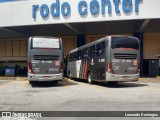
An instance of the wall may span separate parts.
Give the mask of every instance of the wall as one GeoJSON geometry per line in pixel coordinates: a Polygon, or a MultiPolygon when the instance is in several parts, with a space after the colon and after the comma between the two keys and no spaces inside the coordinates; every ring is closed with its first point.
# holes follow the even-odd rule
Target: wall
{"type": "Polygon", "coordinates": [[[26,61],[27,59],[27,39],[23,38],[24,39],[6,39],[0,40],[0,61],[26,61]]]}
{"type": "Polygon", "coordinates": [[[71,50],[77,47],[76,42],[76,36],[60,36],[61,39],[62,37],[62,43],[63,41],[62,45],[63,44],[64,53],[64,57],[66,57],[70,50],[71,50]]]}
{"type": "Polygon", "coordinates": [[[144,33],[144,49],[143,47],[144,51],[144,59],[155,59],[155,55],[156,55],[160,54],[160,33],[144,33]]]}
{"type": "Polygon", "coordinates": [[[103,37],[105,37],[105,35],[90,35],[86,36],[86,43],[89,43],[99,39],[103,37]]]}

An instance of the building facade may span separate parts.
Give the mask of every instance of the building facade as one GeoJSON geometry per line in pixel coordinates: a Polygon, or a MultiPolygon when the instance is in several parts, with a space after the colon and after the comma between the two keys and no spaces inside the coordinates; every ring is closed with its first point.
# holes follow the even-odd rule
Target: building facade
{"type": "Polygon", "coordinates": [[[140,39],[141,53],[141,75],[151,76],[155,76],[159,74],[160,62],[158,58],[160,51],[160,13],[159,15],[160,7],[160,0],[0,0],[0,65],[1,69],[7,67],[14,67],[17,65],[23,68],[27,66],[27,40],[29,36],[57,36],[62,38],[63,42],[64,52],[65,57],[68,52],[72,49],[90,42],[102,37],[109,35],[130,35],[138,37],[140,39]]]}

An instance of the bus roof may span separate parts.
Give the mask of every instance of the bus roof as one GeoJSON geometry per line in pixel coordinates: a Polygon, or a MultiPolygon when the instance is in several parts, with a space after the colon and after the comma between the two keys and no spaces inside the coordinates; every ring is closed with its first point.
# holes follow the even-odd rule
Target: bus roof
{"type": "Polygon", "coordinates": [[[75,52],[79,50],[84,49],[84,48],[92,46],[92,45],[100,42],[104,40],[110,36],[106,36],[106,37],[101,38],[97,40],[90,43],[88,43],[84,45],[74,49],[69,52],[70,53],[75,52]]]}
{"type": "Polygon", "coordinates": [[[60,37],[47,36],[33,36],[29,38],[53,38],[56,39],[54,38],[61,39],[60,37]]]}
{"type": "Polygon", "coordinates": [[[112,37],[125,37],[134,38],[138,40],[139,39],[133,36],[121,35],[114,35],[112,36],[106,36],[97,40],[90,43],[88,43],[82,46],[76,48],[70,51],[69,53],[72,53],[82,49],[86,49],[84,48],[89,47],[93,45],[103,41],[107,39],[105,38],[110,39],[112,37]]]}

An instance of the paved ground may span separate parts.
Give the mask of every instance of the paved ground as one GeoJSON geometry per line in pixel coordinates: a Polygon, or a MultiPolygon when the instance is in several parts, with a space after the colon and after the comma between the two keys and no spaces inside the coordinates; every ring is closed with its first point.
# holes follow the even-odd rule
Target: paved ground
{"type": "MultiPolygon", "coordinates": [[[[0,79],[0,111],[58,111],[160,111],[160,78],[154,79],[149,78],[145,79],[141,78],[140,81],[132,83],[123,83],[113,86],[105,85],[107,84],[98,83],[94,85],[90,85],[87,83],[82,81],[78,81],[67,79],[60,81],[58,85],[56,85],[49,83],[42,83],[31,86],[26,79],[22,79],[12,80],[13,79],[5,80],[0,79]]],[[[87,117],[82,119],[88,119],[87,117]]],[[[64,117],[60,119],[65,119],[64,117]]],[[[69,119],[74,119],[73,117],[69,119]]],[[[151,118],[154,119],[156,118],[151,118]]]]}

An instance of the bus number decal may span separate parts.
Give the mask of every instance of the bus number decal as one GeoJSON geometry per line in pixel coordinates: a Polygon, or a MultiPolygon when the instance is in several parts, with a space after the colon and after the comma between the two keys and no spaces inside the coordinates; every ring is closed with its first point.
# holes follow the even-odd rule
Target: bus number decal
{"type": "Polygon", "coordinates": [[[99,59],[99,62],[105,62],[105,59],[99,59]]]}
{"type": "Polygon", "coordinates": [[[116,63],[114,62],[119,63],[120,61],[120,59],[112,59],[113,62],[116,63]]]}
{"type": "Polygon", "coordinates": [[[32,63],[40,63],[40,60],[32,60],[32,63]]]}

